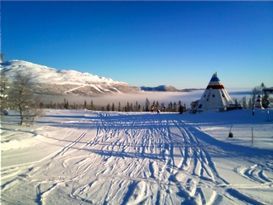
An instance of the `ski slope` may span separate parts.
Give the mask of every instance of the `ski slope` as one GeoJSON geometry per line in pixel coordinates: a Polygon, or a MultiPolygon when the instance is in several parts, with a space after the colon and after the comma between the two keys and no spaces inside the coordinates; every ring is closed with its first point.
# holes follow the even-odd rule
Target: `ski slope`
{"type": "MultiPolygon", "coordinates": [[[[264,120],[264,112],[256,113],[255,119],[249,117],[248,111],[237,111],[225,113],[204,113],[195,115],[189,114],[180,115],[174,114],[128,113],[48,110],[45,116],[37,120],[33,128],[19,128],[12,123],[12,117],[6,119],[1,130],[2,159],[1,200],[2,204],[36,204],[40,205],[51,204],[273,204],[273,148],[272,144],[273,122],[264,120]],[[244,138],[243,125],[251,126],[258,125],[263,127],[263,139],[267,136],[267,146],[263,147],[261,143],[250,145],[248,140],[239,143],[223,137],[223,132],[209,133],[220,128],[228,129],[231,124],[240,128],[240,137],[244,138]]],[[[261,136],[257,135],[255,140],[258,141],[261,136]]]]}
{"type": "Polygon", "coordinates": [[[20,73],[27,76],[31,76],[33,81],[36,85],[35,89],[37,93],[44,94],[62,95],[73,94],[85,96],[89,96],[109,94],[116,93],[135,93],[139,91],[138,87],[130,86],[126,82],[116,81],[112,80],[114,79],[99,76],[89,73],[84,73],[74,70],[61,70],[43,65],[36,64],[31,62],[20,60],[11,60],[0,64],[0,69],[1,73],[5,75],[8,80],[11,81],[16,77],[16,74],[20,73]]]}

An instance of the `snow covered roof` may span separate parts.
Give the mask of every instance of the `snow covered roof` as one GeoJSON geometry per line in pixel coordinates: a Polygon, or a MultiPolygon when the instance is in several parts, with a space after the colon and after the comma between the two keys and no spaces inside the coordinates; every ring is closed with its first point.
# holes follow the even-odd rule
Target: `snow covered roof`
{"type": "Polygon", "coordinates": [[[270,88],[264,88],[263,91],[264,93],[268,93],[272,94],[273,92],[273,87],[268,87],[270,88]]]}

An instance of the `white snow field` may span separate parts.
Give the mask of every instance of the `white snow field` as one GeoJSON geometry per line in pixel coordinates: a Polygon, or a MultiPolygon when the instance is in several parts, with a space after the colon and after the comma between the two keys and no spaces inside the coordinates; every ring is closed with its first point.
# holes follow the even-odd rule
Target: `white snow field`
{"type": "Polygon", "coordinates": [[[224,112],[220,113],[209,112],[197,114],[180,114],[164,113],[160,114],[148,113],[128,113],[61,110],[46,110],[44,116],[38,119],[33,127],[19,127],[14,123],[15,116],[8,116],[3,118],[1,130],[1,192],[1,204],[36,204],[40,205],[67,204],[237,204],[273,204],[273,109],[267,117],[267,110],[256,111],[254,116],[247,110],[224,112]],[[231,125],[234,138],[227,138],[231,125]],[[252,144],[252,126],[254,139],[252,144]]]}

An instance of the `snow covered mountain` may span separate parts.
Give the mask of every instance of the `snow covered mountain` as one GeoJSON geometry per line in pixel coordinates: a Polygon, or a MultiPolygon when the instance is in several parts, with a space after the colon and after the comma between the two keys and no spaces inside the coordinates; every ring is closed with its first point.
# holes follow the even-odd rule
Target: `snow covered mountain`
{"type": "Polygon", "coordinates": [[[4,72],[8,79],[12,80],[15,74],[21,72],[33,76],[33,80],[38,86],[38,92],[45,94],[67,94],[92,95],[97,95],[115,93],[124,93],[135,92],[139,91],[139,88],[131,86],[124,82],[115,81],[109,78],[102,77],[88,73],[84,73],[74,70],[60,70],[42,65],[36,64],[30,62],[19,60],[14,60],[1,63],[1,72],[4,72]]]}
{"type": "Polygon", "coordinates": [[[150,87],[142,86],[139,88],[143,91],[145,91],[150,92],[148,91],[157,92],[190,92],[200,90],[204,90],[201,88],[193,88],[177,89],[176,87],[169,85],[170,86],[164,85],[160,85],[156,87],[150,87]]]}
{"type": "Polygon", "coordinates": [[[162,92],[164,91],[175,92],[182,91],[178,89],[173,86],[161,85],[160,85],[156,87],[149,87],[143,86],[142,85],[141,90],[146,91],[158,91],[162,92]]]}

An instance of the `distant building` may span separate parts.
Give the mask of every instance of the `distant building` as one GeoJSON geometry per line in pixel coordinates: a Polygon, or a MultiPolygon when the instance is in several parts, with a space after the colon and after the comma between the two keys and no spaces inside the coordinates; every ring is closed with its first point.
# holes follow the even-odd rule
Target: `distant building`
{"type": "Polygon", "coordinates": [[[230,108],[232,109],[236,107],[232,99],[225,88],[224,87],[222,83],[221,85],[219,78],[217,77],[217,73],[214,73],[208,85],[201,98],[198,102],[196,107],[196,111],[197,111],[218,110],[216,111],[226,110],[230,108]]]}
{"type": "Polygon", "coordinates": [[[262,103],[262,99],[261,95],[258,95],[254,105],[254,107],[259,109],[263,109],[262,103]]]}
{"type": "Polygon", "coordinates": [[[273,87],[269,87],[271,88],[265,88],[262,90],[264,95],[266,94],[270,95],[268,94],[273,94],[273,87]]]}

